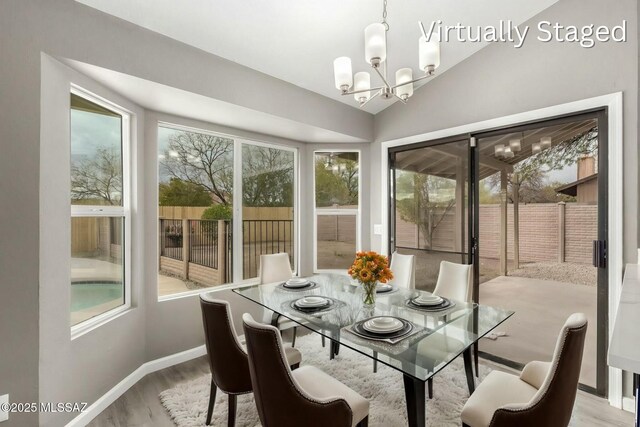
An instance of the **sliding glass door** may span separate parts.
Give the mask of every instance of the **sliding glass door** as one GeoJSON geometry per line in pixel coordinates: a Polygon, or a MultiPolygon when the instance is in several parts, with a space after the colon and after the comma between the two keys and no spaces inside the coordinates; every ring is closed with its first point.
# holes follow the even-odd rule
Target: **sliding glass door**
{"type": "Polygon", "coordinates": [[[440,264],[443,260],[459,263],[470,263],[469,229],[470,160],[469,139],[456,138],[429,142],[390,150],[391,177],[390,182],[390,227],[391,232],[390,253],[395,252],[416,255],[416,288],[432,291],[436,283],[440,264]]]}

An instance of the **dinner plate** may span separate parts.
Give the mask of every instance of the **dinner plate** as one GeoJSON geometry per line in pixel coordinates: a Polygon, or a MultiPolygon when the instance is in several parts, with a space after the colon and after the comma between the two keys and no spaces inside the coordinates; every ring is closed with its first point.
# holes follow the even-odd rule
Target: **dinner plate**
{"type": "Polygon", "coordinates": [[[294,278],[287,280],[284,284],[285,287],[294,288],[299,288],[308,286],[310,283],[307,279],[301,278],[294,278]]]}
{"type": "Polygon", "coordinates": [[[294,304],[299,307],[308,308],[313,308],[326,306],[330,303],[329,299],[322,297],[312,296],[301,298],[294,302],[294,304]]]}
{"type": "Polygon", "coordinates": [[[443,298],[438,296],[429,296],[421,295],[421,296],[414,298],[410,301],[416,305],[423,306],[430,306],[439,305],[443,303],[443,298]]]}
{"type": "Polygon", "coordinates": [[[385,284],[380,284],[382,285],[378,285],[376,289],[376,293],[382,293],[389,292],[393,290],[393,288],[391,285],[385,284]]]}
{"type": "Polygon", "coordinates": [[[371,333],[378,334],[389,334],[397,332],[404,328],[405,324],[401,320],[391,317],[376,317],[378,318],[373,318],[366,321],[362,324],[363,329],[371,333]]]}

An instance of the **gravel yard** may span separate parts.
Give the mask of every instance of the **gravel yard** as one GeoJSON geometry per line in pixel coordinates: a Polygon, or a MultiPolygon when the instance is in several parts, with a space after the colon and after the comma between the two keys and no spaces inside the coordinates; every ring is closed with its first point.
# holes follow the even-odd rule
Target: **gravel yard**
{"type": "Polygon", "coordinates": [[[556,263],[540,262],[521,265],[520,269],[508,271],[510,276],[530,278],[545,280],[549,280],[591,286],[596,286],[597,282],[597,268],[587,264],[561,263],[556,263]]]}

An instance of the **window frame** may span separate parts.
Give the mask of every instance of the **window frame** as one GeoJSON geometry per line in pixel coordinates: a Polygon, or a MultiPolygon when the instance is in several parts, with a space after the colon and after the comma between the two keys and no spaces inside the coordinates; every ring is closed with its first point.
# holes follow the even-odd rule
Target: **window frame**
{"type": "Polygon", "coordinates": [[[356,252],[362,250],[361,232],[362,194],[361,164],[362,154],[362,150],[358,149],[346,149],[332,148],[330,149],[317,149],[313,151],[313,171],[312,180],[313,202],[313,271],[317,274],[327,273],[342,274],[346,274],[347,269],[322,269],[318,268],[318,235],[317,230],[318,220],[318,216],[356,216],[356,241],[355,248],[356,252]],[[358,205],[357,209],[318,209],[316,199],[316,155],[319,153],[358,153],[358,205]]]}
{"type": "MultiPolygon", "coordinates": [[[[300,179],[299,156],[300,151],[299,147],[257,140],[195,126],[181,124],[174,121],[164,120],[157,120],[155,124],[157,130],[161,127],[188,132],[199,133],[233,139],[233,171],[232,242],[234,248],[243,247],[243,202],[242,149],[243,145],[248,145],[266,148],[271,148],[286,151],[293,153],[294,159],[293,218],[294,224],[293,231],[294,237],[293,266],[292,270],[295,276],[299,273],[301,246],[300,237],[300,205],[299,201],[300,193],[299,183],[300,179]]],[[[232,282],[210,287],[160,296],[158,292],[158,283],[156,279],[156,288],[157,300],[161,302],[219,290],[248,286],[258,283],[258,278],[243,279],[243,251],[233,250],[232,255],[232,282]]],[[[156,171],[155,178],[156,194],[155,207],[159,207],[159,194],[157,190],[159,182],[159,173],[157,153],[157,137],[156,139],[156,171]]],[[[156,243],[156,249],[159,254],[160,242],[157,238],[156,243]]],[[[156,264],[156,271],[159,271],[159,264],[156,264]]],[[[156,210],[156,221],[158,221],[158,214],[156,210]]]]}
{"type": "MultiPolygon", "coordinates": [[[[70,203],[70,213],[69,220],[74,217],[92,217],[109,218],[114,217],[121,218],[124,223],[122,240],[124,248],[122,256],[123,280],[123,287],[124,299],[123,304],[71,326],[71,338],[73,339],[117,317],[132,308],[131,291],[131,260],[132,248],[131,229],[132,219],[131,204],[132,182],[131,167],[132,113],[126,109],[75,84],[71,84],[69,95],[73,94],[113,112],[121,116],[122,170],[122,206],[84,205],[74,205],[70,203]]],[[[69,151],[71,146],[71,133],[69,133],[69,151]]],[[[69,248],[71,237],[69,234],[69,248]]],[[[69,107],[69,115],[71,112],[71,107],[69,107]]]]}

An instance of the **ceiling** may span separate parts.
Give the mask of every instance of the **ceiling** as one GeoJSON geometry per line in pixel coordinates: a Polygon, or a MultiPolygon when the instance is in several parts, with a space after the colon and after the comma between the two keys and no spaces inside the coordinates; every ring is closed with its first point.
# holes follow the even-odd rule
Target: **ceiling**
{"type": "MultiPolygon", "coordinates": [[[[75,0],[138,25],[293,84],[358,108],[353,96],[341,96],[334,86],[333,75],[333,60],[340,56],[351,56],[354,72],[371,70],[364,61],[364,29],[368,24],[381,21],[382,0],[280,0],[276,1],[254,0],[105,0],[75,0]]],[[[388,0],[388,61],[389,75],[393,75],[398,68],[412,67],[416,76],[418,72],[417,41],[420,34],[416,21],[421,20],[428,26],[433,20],[441,19],[447,25],[463,24],[468,26],[487,25],[497,26],[500,20],[512,20],[517,26],[553,4],[558,0],[388,0]]],[[[481,43],[451,41],[442,44],[442,62],[436,74],[441,74],[485,46],[481,43]]],[[[374,114],[391,105],[392,100],[374,99],[363,108],[374,114]]],[[[377,83],[376,76],[372,76],[372,85],[377,83]]]]}

